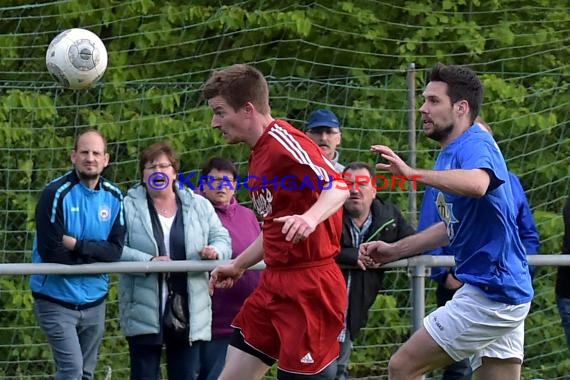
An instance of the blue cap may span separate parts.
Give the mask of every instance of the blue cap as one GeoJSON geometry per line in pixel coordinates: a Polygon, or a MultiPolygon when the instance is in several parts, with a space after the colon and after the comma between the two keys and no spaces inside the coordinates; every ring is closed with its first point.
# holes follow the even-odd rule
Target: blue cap
{"type": "Polygon", "coordinates": [[[310,114],[307,123],[307,128],[310,129],[321,127],[340,128],[340,123],[337,116],[331,111],[327,109],[318,109],[310,114]]]}

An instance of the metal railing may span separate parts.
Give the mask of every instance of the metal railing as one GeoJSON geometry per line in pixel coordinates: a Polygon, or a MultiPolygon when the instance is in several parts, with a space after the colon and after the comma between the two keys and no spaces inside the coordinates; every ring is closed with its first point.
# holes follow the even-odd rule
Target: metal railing
{"type": "MultiPolygon", "coordinates": [[[[229,263],[229,261],[187,261],[165,261],[97,263],[78,265],[69,265],[49,263],[36,264],[28,263],[8,263],[0,264],[0,276],[5,275],[59,274],[86,274],[109,273],[145,273],[168,272],[199,272],[210,271],[220,264],[229,263]]],[[[452,267],[455,263],[454,256],[440,256],[422,255],[396,261],[383,266],[383,268],[407,268],[411,283],[412,325],[413,332],[421,328],[426,308],[426,277],[430,278],[430,267],[452,267]]],[[[550,254],[528,256],[529,265],[536,266],[570,266],[570,255],[550,254]]],[[[249,269],[254,270],[262,270],[266,267],[262,261],[249,269]]],[[[105,379],[110,379],[111,373],[108,368],[105,379]]]]}
{"type": "MultiPolygon", "coordinates": [[[[34,264],[30,263],[16,263],[0,264],[0,275],[62,274],[127,273],[179,272],[197,272],[210,271],[220,264],[228,263],[229,261],[210,260],[212,261],[168,261],[128,262],[98,263],[78,265],[69,265],[49,263],[34,264]]],[[[383,266],[383,268],[396,268],[407,267],[411,278],[412,315],[412,327],[414,332],[420,328],[425,314],[425,280],[429,275],[429,267],[452,267],[455,262],[453,256],[440,256],[422,255],[396,261],[383,266]]],[[[528,257],[529,264],[535,266],[570,266],[570,255],[550,254],[534,255],[528,257]]],[[[256,270],[261,270],[265,268],[264,263],[259,263],[249,269],[256,270]]]]}

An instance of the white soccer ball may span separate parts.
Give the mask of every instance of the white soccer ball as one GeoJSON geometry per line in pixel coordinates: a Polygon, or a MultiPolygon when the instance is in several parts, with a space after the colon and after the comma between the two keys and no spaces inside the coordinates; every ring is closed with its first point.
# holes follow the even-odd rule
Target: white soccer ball
{"type": "Polygon", "coordinates": [[[54,79],[64,87],[71,89],[84,89],[88,88],[97,82],[103,75],[107,67],[108,59],[107,51],[102,41],[97,35],[90,31],[78,28],[66,30],[56,36],[51,42],[46,53],[46,65],[48,70],[54,79]]]}

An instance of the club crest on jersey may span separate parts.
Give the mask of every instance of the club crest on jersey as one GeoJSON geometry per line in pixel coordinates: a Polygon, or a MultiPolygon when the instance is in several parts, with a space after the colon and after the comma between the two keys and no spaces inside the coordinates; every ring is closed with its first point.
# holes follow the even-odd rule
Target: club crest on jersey
{"type": "Polygon", "coordinates": [[[98,213],[99,219],[99,220],[104,221],[110,220],[109,219],[111,214],[110,209],[108,206],[104,205],[100,206],[98,213]]]}
{"type": "Polygon", "coordinates": [[[268,188],[261,188],[263,189],[252,191],[251,194],[252,202],[255,210],[258,215],[265,217],[272,213],[272,204],[273,196],[271,192],[268,188]]]}
{"type": "Polygon", "coordinates": [[[454,224],[458,222],[453,213],[453,204],[446,202],[444,194],[442,192],[438,192],[436,203],[437,210],[439,215],[441,219],[445,224],[447,229],[447,234],[450,242],[453,241],[454,235],[455,237],[454,230],[454,224]]]}

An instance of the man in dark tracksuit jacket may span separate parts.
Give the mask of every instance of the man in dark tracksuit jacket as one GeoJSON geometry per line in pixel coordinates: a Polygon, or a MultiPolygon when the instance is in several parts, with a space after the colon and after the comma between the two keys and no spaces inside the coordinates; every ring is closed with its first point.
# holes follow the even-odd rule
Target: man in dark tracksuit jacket
{"type": "Polygon", "coordinates": [[[396,206],[376,197],[376,191],[370,180],[373,176],[373,170],[366,163],[356,162],[347,165],[343,173],[344,178],[350,188],[350,197],[344,204],[343,226],[341,250],[336,260],[341,267],[346,280],[349,300],[347,314],[346,327],[340,337],[340,356],[337,363],[337,375],[335,379],[340,380],[348,379],[348,364],[352,348],[352,341],[358,337],[361,329],[366,325],[368,318],[368,311],[375,301],[377,294],[381,290],[384,273],[384,269],[379,269],[371,262],[366,262],[358,253],[358,247],[362,242],[381,240],[387,242],[394,242],[414,233],[413,229],[404,218],[396,206]]]}
{"type": "MultiPolygon", "coordinates": [[[[75,169],[51,182],[42,192],[36,210],[36,235],[33,248],[33,263],[55,263],[71,265],[99,262],[114,262],[120,259],[125,237],[125,221],[123,213],[123,195],[119,188],[100,176],[109,159],[105,140],[101,134],[95,131],[88,131],[78,136],[71,158],[75,169]]],[[[34,311],[40,326],[46,335],[52,350],[56,367],[55,380],[92,380],[96,365],[98,349],[103,336],[105,321],[105,301],[109,285],[108,274],[82,274],[54,275],[31,275],[30,285],[34,299],[34,311]]]]}

